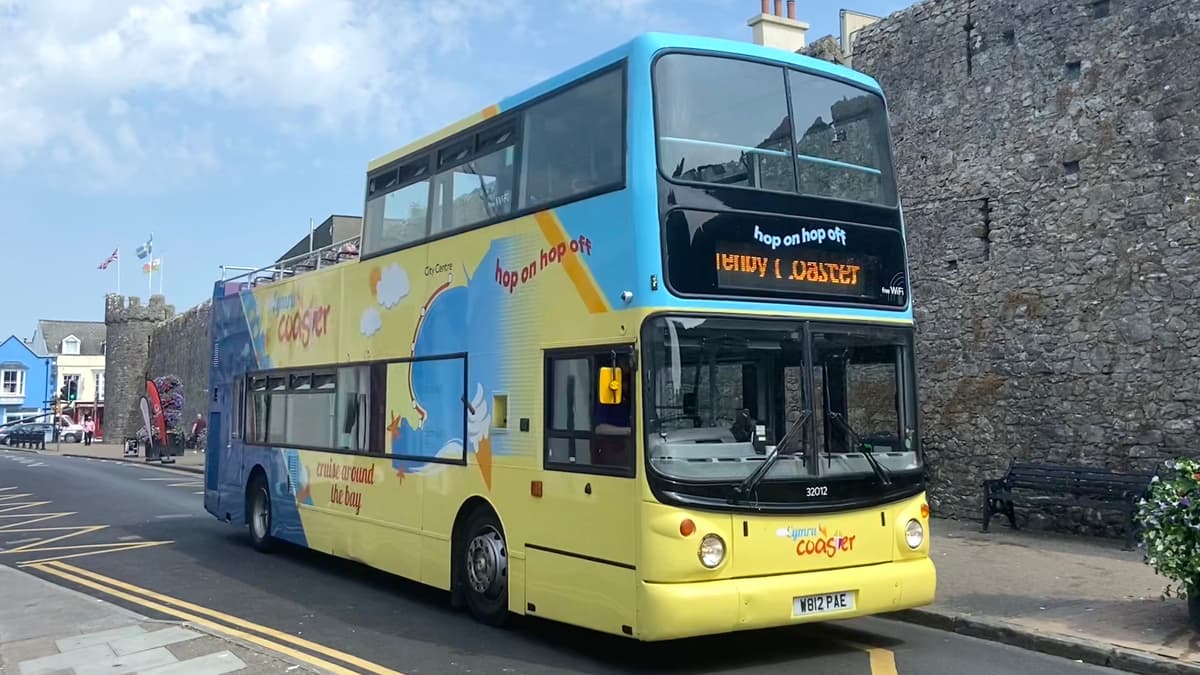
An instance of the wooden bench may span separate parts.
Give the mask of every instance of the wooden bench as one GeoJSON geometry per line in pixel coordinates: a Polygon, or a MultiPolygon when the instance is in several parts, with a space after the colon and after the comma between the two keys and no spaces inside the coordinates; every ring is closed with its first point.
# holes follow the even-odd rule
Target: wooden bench
{"type": "Polygon", "coordinates": [[[1014,493],[1038,494],[1051,498],[1040,502],[1056,505],[1119,509],[1125,516],[1125,550],[1133,549],[1135,529],[1134,517],[1140,499],[1147,493],[1153,473],[1125,473],[1094,467],[1019,461],[1013,458],[1003,478],[983,480],[982,531],[987,532],[990,520],[995,515],[1005,515],[1012,528],[1017,530],[1013,502],[1014,493]]]}

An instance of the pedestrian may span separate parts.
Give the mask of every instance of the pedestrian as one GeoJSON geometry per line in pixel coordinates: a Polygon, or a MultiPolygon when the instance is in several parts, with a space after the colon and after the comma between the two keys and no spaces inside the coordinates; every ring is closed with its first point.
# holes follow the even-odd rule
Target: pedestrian
{"type": "Polygon", "coordinates": [[[83,425],[84,429],[84,437],[85,445],[90,446],[92,443],[94,436],[95,428],[95,424],[90,415],[86,415],[85,420],[83,425]]]}
{"type": "Polygon", "coordinates": [[[193,448],[198,447],[198,443],[199,435],[206,429],[207,423],[202,414],[198,413],[192,426],[190,442],[193,448]]]}

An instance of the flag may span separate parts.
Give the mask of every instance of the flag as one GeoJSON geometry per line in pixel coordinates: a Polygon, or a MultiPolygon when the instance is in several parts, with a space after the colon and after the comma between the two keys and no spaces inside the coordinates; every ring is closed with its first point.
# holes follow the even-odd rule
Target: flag
{"type": "Polygon", "coordinates": [[[101,263],[98,265],[98,269],[103,270],[107,269],[110,264],[118,259],[118,249],[114,249],[111,255],[101,263]]]}
{"type": "Polygon", "coordinates": [[[143,264],[142,268],[143,272],[148,274],[154,271],[159,269],[161,265],[161,259],[154,259],[151,261],[143,264]]]}
{"type": "Polygon", "coordinates": [[[136,254],[139,259],[143,259],[150,255],[152,251],[152,236],[151,234],[147,241],[136,249],[136,254]]]}

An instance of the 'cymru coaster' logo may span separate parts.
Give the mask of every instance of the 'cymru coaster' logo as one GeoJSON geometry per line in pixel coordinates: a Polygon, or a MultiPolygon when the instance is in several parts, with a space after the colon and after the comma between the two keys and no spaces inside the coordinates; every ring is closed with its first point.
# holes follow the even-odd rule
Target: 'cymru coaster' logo
{"type": "Polygon", "coordinates": [[[797,556],[824,555],[831,559],[840,552],[852,552],[856,535],[844,535],[840,530],[830,533],[825,525],[819,525],[815,528],[794,528],[790,527],[780,528],[776,531],[777,536],[795,541],[796,545],[795,550],[797,556]]]}

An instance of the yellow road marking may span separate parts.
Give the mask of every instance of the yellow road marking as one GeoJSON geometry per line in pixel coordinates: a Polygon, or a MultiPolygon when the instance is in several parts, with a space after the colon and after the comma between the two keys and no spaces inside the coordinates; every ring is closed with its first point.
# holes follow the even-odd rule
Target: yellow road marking
{"type": "Polygon", "coordinates": [[[46,501],[32,501],[34,502],[8,503],[0,506],[0,513],[6,513],[23,509],[50,504],[52,502],[46,501]]]}
{"type": "MultiPolygon", "coordinates": [[[[404,675],[396,671],[392,670],[350,654],[315,643],[208,608],[154,592],[150,590],[61,562],[51,562],[43,567],[50,567],[114,587],[142,595],[148,598],[209,617],[243,629],[255,631],[262,634],[364,669],[369,672],[384,675],[404,675]]],[[[149,606],[147,601],[137,598],[131,598],[132,601],[149,606]]],[[[168,613],[179,615],[180,611],[172,608],[168,613]]]]}
{"type": "Polygon", "coordinates": [[[38,514],[0,514],[0,518],[30,518],[27,520],[15,522],[5,525],[0,525],[0,532],[8,529],[32,524],[66,516],[75,515],[77,512],[62,512],[60,513],[38,514]]]}
{"type": "MultiPolygon", "coordinates": [[[[98,550],[51,557],[22,562],[19,566],[26,566],[37,565],[62,560],[130,550],[157,546],[174,543],[172,539],[164,541],[135,542],[94,545],[88,546],[103,546],[105,550],[98,550]]],[[[73,547],[62,547],[63,550],[72,550],[86,547],[80,546],[73,547]]],[[[41,551],[41,548],[35,548],[25,552],[30,553],[41,551]]]]}
{"type": "MultiPolygon", "coordinates": [[[[63,546],[56,549],[46,549],[44,545],[53,543],[77,536],[106,529],[107,525],[96,525],[92,526],[37,528],[13,528],[5,532],[28,532],[51,531],[73,530],[73,531],[45,540],[37,544],[32,544],[7,550],[3,554],[10,554],[24,552],[32,547],[41,550],[62,550],[63,546]]],[[[80,545],[81,548],[88,545],[80,545]]]]}
{"type": "Polygon", "coordinates": [[[867,653],[870,660],[870,669],[871,675],[898,675],[894,654],[891,650],[857,642],[834,639],[839,642],[867,653]]]}
{"type": "MultiPolygon", "coordinates": [[[[50,544],[109,528],[105,525],[28,527],[34,524],[77,514],[77,512],[31,513],[0,513],[0,519],[14,519],[14,521],[0,526],[0,531],[7,535],[17,533],[36,533],[59,532],[64,533],[48,539],[35,539],[29,543],[7,550],[0,551],[0,555],[46,553],[64,551],[83,551],[64,555],[52,555],[48,557],[18,562],[22,566],[65,559],[112,553],[173,543],[173,540],[141,542],[111,542],[107,543],[48,546],[50,544]]],[[[18,508],[6,508],[16,504],[4,504],[4,510],[17,511],[30,505],[44,505],[52,502],[26,502],[18,508]]]]}
{"type": "MultiPolygon", "coordinates": [[[[62,563],[51,562],[31,566],[44,573],[59,577],[73,583],[176,617],[213,630],[234,636],[273,651],[285,654],[303,662],[343,675],[354,675],[354,671],[341,666],[265,639],[253,634],[241,631],[205,618],[122,592],[53,567],[59,565],[70,567],[62,563]]],[[[391,672],[378,670],[372,672],[391,672]]]]}

